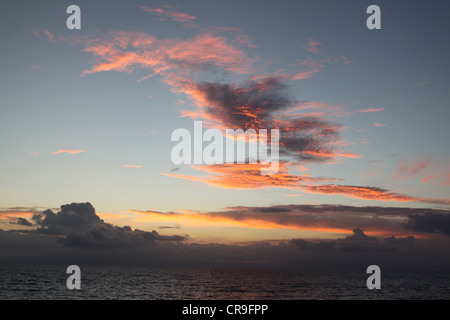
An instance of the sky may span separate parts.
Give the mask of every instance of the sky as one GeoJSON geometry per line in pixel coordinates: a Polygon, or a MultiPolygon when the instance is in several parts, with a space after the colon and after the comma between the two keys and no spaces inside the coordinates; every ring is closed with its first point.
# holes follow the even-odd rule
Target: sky
{"type": "Polygon", "coordinates": [[[331,259],[346,256],[347,261],[365,262],[371,256],[392,266],[402,266],[423,257],[438,269],[450,266],[449,244],[450,226],[449,68],[448,5],[445,1],[312,1],[146,1],[4,1],[0,6],[0,72],[0,224],[1,254],[6,261],[16,262],[23,258],[42,263],[76,254],[82,261],[119,263],[126,254],[136,265],[147,260],[145,252],[170,265],[199,261],[268,265],[278,264],[312,266],[326,261],[314,255],[319,251],[331,259]],[[197,121],[206,129],[279,129],[279,164],[277,173],[262,176],[260,163],[176,164],[170,155],[178,142],[171,139],[173,131],[184,128],[194,136],[197,121]],[[381,8],[381,29],[367,29],[367,9],[373,3],[381,8]],[[80,29],[68,29],[66,8],[75,3],[81,10],[80,29]],[[118,251],[103,261],[92,253],[105,248],[118,251]],[[36,248],[46,249],[47,255],[33,255],[36,248]],[[81,246],[94,251],[77,251],[81,246]]]}

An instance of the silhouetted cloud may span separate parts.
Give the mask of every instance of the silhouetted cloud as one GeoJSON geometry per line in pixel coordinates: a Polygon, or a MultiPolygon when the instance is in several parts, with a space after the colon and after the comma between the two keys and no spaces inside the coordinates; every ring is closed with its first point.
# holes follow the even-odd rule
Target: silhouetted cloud
{"type": "Polygon", "coordinates": [[[144,211],[132,210],[134,213],[157,216],[162,216],[166,219],[172,219],[177,222],[181,219],[214,223],[219,223],[223,222],[251,228],[283,228],[297,230],[306,230],[323,232],[346,233],[353,228],[355,233],[346,239],[372,242],[372,238],[364,233],[362,229],[367,230],[368,234],[383,235],[413,235],[409,232],[416,230],[407,224],[411,217],[421,217],[425,220],[430,212],[439,217],[441,223],[450,218],[450,210],[439,210],[415,208],[384,207],[372,206],[362,207],[335,205],[292,205],[277,205],[265,207],[254,207],[242,206],[225,208],[225,210],[204,212],[184,210],[179,212],[161,212],[153,210],[144,211]]]}
{"type": "Polygon", "coordinates": [[[18,220],[17,220],[16,224],[26,226],[32,226],[32,222],[31,224],[27,219],[19,217],[18,216],[18,220]]]}
{"type": "Polygon", "coordinates": [[[128,226],[121,227],[106,223],[96,215],[94,207],[89,203],[73,203],[61,206],[61,211],[55,213],[51,210],[46,210],[33,216],[33,219],[40,227],[35,230],[36,233],[50,235],[55,235],[59,236],[58,241],[63,244],[70,246],[93,247],[125,247],[148,244],[160,241],[182,241],[186,238],[182,236],[169,236],[161,235],[154,231],[149,232],[136,229],[134,231],[128,226]]]}
{"type": "MultiPolygon", "coordinates": [[[[210,222],[215,223],[228,214],[228,219],[259,225],[258,219],[289,225],[297,219],[303,223],[316,224],[321,220],[329,226],[335,225],[332,221],[346,221],[347,226],[352,225],[357,227],[342,229],[343,236],[335,239],[283,239],[251,243],[229,244],[219,244],[215,243],[203,244],[181,241],[187,237],[159,235],[156,231],[150,232],[108,224],[98,217],[90,203],[73,203],[64,206],[56,213],[51,210],[46,210],[35,215],[33,220],[38,224],[38,228],[34,230],[25,229],[13,231],[0,230],[0,257],[4,263],[20,264],[27,263],[52,264],[71,264],[187,267],[293,268],[334,269],[364,268],[375,263],[385,268],[425,270],[447,270],[450,264],[443,253],[448,251],[448,237],[443,237],[433,241],[426,239],[418,239],[411,235],[398,236],[403,226],[398,222],[407,220],[416,215],[431,218],[420,208],[370,207],[360,207],[329,205],[286,205],[263,207],[232,207],[225,211],[207,213],[210,222]],[[382,220],[393,225],[395,220],[399,225],[390,231],[390,237],[382,237],[380,233],[373,232],[383,225],[382,220]],[[366,228],[372,230],[370,235],[366,234],[366,228]]],[[[173,212],[154,213],[170,217],[180,217],[181,213],[173,212]]],[[[427,210],[437,216],[444,216],[450,213],[440,210],[427,210]]],[[[145,215],[151,212],[140,212],[145,215]]],[[[174,226],[168,224],[162,227],[174,226]]]]}
{"type": "Polygon", "coordinates": [[[408,219],[403,225],[405,229],[417,232],[426,233],[441,233],[445,235],[450,236],[450,214],[435,213],[431,212],[427,212],[421,215],[417,214],[412,214],[408,216],[408,219]]]}
{"type": "Polygon", "coordinates": [[[404,247],[405,244],[411,247],[415,245],[415,239],[412,235],[405,238],[397,238],[393,236],[384,240],[380,240],[375,237],[368,236],[359,228],[353,229],[353,234],[341,239],[316,242],[300,239],[294,239],[290,242],[300,250],[313,251],[330,251],[353,252],[392,252],[396,251],[400,248],[404,247]]]}

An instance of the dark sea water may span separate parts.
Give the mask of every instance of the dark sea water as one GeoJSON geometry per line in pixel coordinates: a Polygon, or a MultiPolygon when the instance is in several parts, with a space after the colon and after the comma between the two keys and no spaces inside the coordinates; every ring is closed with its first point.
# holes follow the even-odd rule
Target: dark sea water
{"type": "Polygon", "coordinates": [[[284,270],[214,269],[171,269],[120,267],[105,267],[81,266],[81,290],[69,290],[66,286],[66,280],[70,275],[66,273],[66,266],[0,266],[0,299],[5,300],[11,299],[18,300],[28,299],[53,300],[82,299],[97,300],[113,299],[154,300],[228,300],[282,300],[319,299],[323,300],[352,299],[450,299],[450,273],[426,272],[381,272],[381,289],[370,290],[365,286],[368,275],[364,272],[323,272],[284,270]]]}

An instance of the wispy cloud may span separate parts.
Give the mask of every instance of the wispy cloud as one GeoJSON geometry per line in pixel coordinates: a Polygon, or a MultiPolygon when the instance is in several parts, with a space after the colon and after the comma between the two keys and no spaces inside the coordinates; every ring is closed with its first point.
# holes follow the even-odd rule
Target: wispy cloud
{"type": "Polygon", "coordinates": [[[123,164],[120,166],[130,168],[141,168],[144,166],[140,165],[135,165],[123,164]]]}
{"type": "Polygon", "coordinates": [[[383,108],[366,108],[368,109],[364,109],[358,110],[358,112],[365,113],[369,113],[382,111],[385,109],[383,108]]]}
{"type": "Polygon", "coordinates": [[[291,79],[294,80],[308,79],[309,78],[315,73],[317,73],[321,71],[325,68],[325,64],[331,61],[330,60],[329,58],[318,59],[314,59],[314,58],[309,57],[305,59],[298,59],[297,61],[297,65],[301,66],[305,69],[293,75],[291,79]]]}
{"type": "Polygon", "coordinates": [[[51,43],[56,43],[57,41],[61,41],[65,40],[65,37],[61,35],[56,35],[54,34],[50,31],[46,29],[42,29],[44,30],[34,30],[32,34],[37,37],[41,37],[45,39],[51,43]]]}
{"type": "Polygon", "coordinates": [[[352,63],[352,60],[349,58],[345,56],[342,56],[341,58],[344,64],[347,64],[345,65],[352,63]]]}
{"type": "Polygon", "coordinates": [[[22,67],[24,67],[37,70],[42,69],[42,66],[40,65],[22,65],[22,67]]]}
{"type": "Polygon", "coordinates": [[[339,195],[351,198],[366,200],[392,202],[420,202],[445,205],[450,205],[450,199],[439,199],[411,196],[377,187],[333,184],[319,184],[326,182],[340,181],[342,179],[337,178],[317,177],[307,174],[295,175],[289,172],[290,163],[280,162],[278,174],[269,175],[260,175],[260,166],[257,164],[233,164],[211,165],[193,165],[192,167],[200,171],[208,173],[207,175],[185,175],[170,173],[162,173],[164,175],[176,178],[185,179],[195,182],[201,182],[217,188],[242,189],[280,188],[316,194],[339,195]]]}
{"type": "Polygon", "coordinates": [[[186,25],[193,27],[196,27],[196,24],[193,23],[194,20],[197,19],[196,17],[180,11],[176,11],[173,6],[167,6],[159,8],[151,8],[147,6],[142,5],[138,5],[143,11],[152,13],[160,17],[159,20],[164,20],[168,19],[174,21],[186,23],[190,23],[186,25]]]}
{"type": "Polygon", "coordinates": [[[313,193],[334,194],[339,194],[344,195],[348,197],[369,200],[387,201],[404,202],[419,201],[421,199],[389,191],[381,188],[364,186],[341,185],[331,184],[326,185],[315,185],[303,186],[301,187],[304,191],[313,193]]]}
{"type": "Polygon", "coordinates": [[[169,76],[173,73],[188,79],[189,71],[206,70],[212,66],[243,74],[248,72],[252,62],[245,53],[231,45],[225,37],[204,33],[186,40],[174,39],[159,39],[149,34],[137,32],[111,31],[104,37],[87,40],[83,51],[91,53],[97,57],[97,61],[91,69],[83,71],[83,75],[107,71],[132,72],[136,67],[152,70],[152,74],[160,74],[164,76],[169,76]]]}
{"type": "Polygon", "coordinates": [[[424,79],[416,84],[416,86],[422,86],[430,84],[431,81],[430,78],[424,78],[424,79]]]}
{"type": "Polygon", "coordinates": [[[387,125],[388,124],[379,123],[375,123],[372,125],[379,127],[386,127],[387,125]]]}
{"type": "Polygon", "coordinates": [[[322,43],[314,39],[308,39],[304,46],[308,49],[307,50],[315,54],[317,54],[321,53],[321,51],[318,47],[323,44],[322,43]]]}
{"type": "Polygon", "coordinates": [[[420,159],[411,159],[398,161],[397,169],[392,176],[395,181],[408,181],[412,179],[420,179],[421,182],[425,184],[433,184],[439,186],[450,186],[450,167],[448,163],[448,159],[443,159],[435,160],[429,157],[425,157],[420,159]]]}
{"type": "Polygon", "coordinates": [[[198,170],[208,173],[206,176],[199,176],[183,175],[171,173],[165,173],[164,175],[198,182],[202,182],[214,187],[238,189],[278,188],[296,189],[301,183],[322,182],[336,181],[340,179],[317,177],[313,177],[307,174],[295,175],[289,173],[289,164],[281,162],[277,174],[269,175],[260,175],[260,164],[230,164],[202,165],[204,166],[194,165],[193,167],[198,170]]]}
{"type": "Polygon", "coordinates": [[[52,154],[59,154],[63,153],[76,154],[85,152],[85,150],[81,150],[65,149],[61,149],[55,152],[52,152],[52,154]]]}

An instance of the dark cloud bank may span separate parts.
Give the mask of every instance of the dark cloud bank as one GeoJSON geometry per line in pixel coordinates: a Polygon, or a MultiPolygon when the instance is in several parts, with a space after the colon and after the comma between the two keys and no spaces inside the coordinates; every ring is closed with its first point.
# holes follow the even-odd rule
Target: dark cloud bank
{"type": "Polygon", "coordinates": [[[411,214],[404,224],[405,229],[438,234],[441,236],[425,239],[418,239],[412,236],[383,238],[368,236],[360,228],[356,228],[345,237],[333,240],[320,240],[288,239],[275,244],[267,242],[243,245],[205,244],[187,243],[188,236],[175,235],[169,236],[160,234],[155,231],[148,232],[128,227],[119,227],[105,222],[96,215],[95,210],[90,203],[74,203],[61,206],[61,210],[55,213],[49,209],[33,216],[32,223],[20,217],[18,224],[29,226],[31,224],[37,227],[32,230],[0,231],[0,255],[2,264],[20,264],[24,263],[45,264],[114,265],[169,267],[233,267],[266,268],[331,269],[363,269],[372,264],[376,264],[383,268],[407,270],[449,270],[450,260],[448,229],[449,225],[449,215],[443,213],[411,214]]]}

